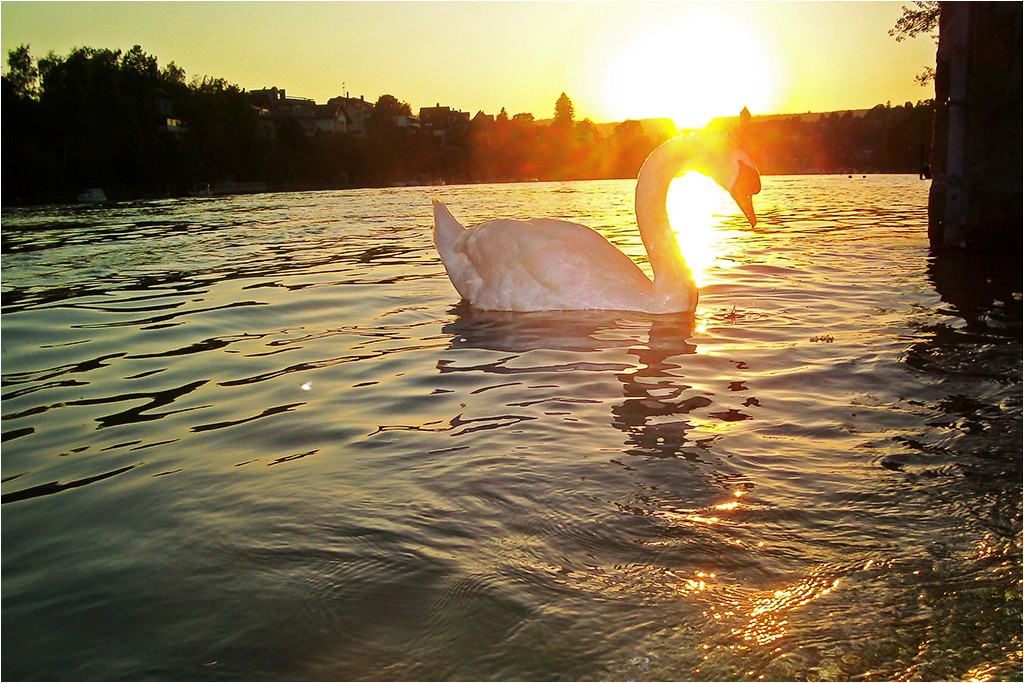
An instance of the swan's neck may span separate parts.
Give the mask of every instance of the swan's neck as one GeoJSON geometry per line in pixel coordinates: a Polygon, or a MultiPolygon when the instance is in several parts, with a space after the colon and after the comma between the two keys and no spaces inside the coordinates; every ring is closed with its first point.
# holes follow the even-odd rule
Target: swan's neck
{"type": "Polygon", "coordinates": [[[667,194],[671,181],[687,166],[686,138],[678,138],[657,148],[647,159],[639,172],[636,190],[635,207],[638,228],[650,260],[656,286],[687,282],[691,279],[691,274],[682,257],[677,239],[669,223],[667,211],[667,194]]]}

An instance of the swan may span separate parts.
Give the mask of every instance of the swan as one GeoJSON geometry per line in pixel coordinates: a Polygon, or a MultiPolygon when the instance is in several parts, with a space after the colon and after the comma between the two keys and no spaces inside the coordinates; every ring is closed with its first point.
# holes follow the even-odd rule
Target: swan
{"type": "Polygon", "coordinates": [[[473,308],[495,311],[612,310],[657,314],[693,312],[699,295],[668,219],[666,204],[668,187],[674,177],[690,169],[705,173],[730,192],[752,227],[757,223],[751,197],[760,191],[760,176],[753,161],[729,138],[721,133],[679,135],[661,144],[647,157],[638,174],[635,199],[636,222],[654,274],[653,282],[631,259],[594,230],[578,223],[551,219],[493,219],[467,229],[458,222],[440,200],[433,198],[433,240],[447,273],[459,295],[473,308]]]}

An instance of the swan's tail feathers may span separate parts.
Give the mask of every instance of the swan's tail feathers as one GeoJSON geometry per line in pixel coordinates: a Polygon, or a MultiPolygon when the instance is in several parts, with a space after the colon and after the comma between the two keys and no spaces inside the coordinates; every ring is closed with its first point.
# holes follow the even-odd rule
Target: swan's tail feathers
{"type": "Polygon", "coordinates": [[[433,201],[434,224],[433,229],[433,239],[442,262],[451,282],[464,300],[471,300],[479,285],[479,279],[472,264],[463,251],[462,239],[468,231],[452,215],[444,204],[435,197],[433,201]]]}
{"type": "Polygon", "coordinates": [[[448,262],[458,240],[466,230],[452,215],[444,204],[436,198],[432,199],[434,219],[433,234],[434,242],[443,262],[448,262]]]}

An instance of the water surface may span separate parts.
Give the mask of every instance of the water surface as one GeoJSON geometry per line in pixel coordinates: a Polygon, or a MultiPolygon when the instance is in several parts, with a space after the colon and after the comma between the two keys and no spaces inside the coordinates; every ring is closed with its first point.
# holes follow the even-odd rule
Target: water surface
{"type": "Polygon", "coordinates": [[[696,315],[654,317],[632,313],[484,314],[460,305],[430,242],[430,197],[437,193],[467,224],[497,216],[552,216],[588,223],[648,267],[632,222],[632,182],[602,181],[282,194],[4,211],[2,241],[3,677],[13,679],[564,679],[779,680],[1021,678],[1021,271],[928,256],[926,233],[927,184],[909,176],[765,178],[755,230],[722,204],[696,315]]]}

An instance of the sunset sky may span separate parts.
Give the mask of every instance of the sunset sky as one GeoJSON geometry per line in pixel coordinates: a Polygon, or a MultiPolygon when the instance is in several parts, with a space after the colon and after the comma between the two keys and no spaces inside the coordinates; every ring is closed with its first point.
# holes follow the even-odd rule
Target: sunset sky
{"type": "Polygon", "coordinates": [[[525,112],[550,119],[559,93],[566,92],[575,106],[576,118],[607,122],[629,118],[672,117],[681,128],[701,126],[714,116],[736,114],[745,104],[755,115],[866,108],[891,100],[894,104],[930,98],[934,90],[916,84],[913,76],[934,63],[935,42],[926,36],[898,43],[888,34],[906,2],[351,2],[199,3],[7,2],[0,4],[3,53],[27,43],[37,59],[52,51],[64,56],[75,46],[126,50],[137,43],[163,65],[172,61],[192,76],[220,77],[249,90],[277,86],[296,96],[323,102],[346,91],[373,102],[385,92],[411,104],[414,110],[439,103],[471,113],[525,112]]]}

